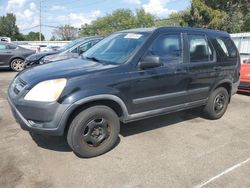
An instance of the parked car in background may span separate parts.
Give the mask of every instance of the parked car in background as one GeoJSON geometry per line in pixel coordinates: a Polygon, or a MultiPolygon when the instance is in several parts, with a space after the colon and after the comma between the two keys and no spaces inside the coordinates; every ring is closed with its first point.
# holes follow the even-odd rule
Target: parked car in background
{"type": "Polygon", "coordinates": [[[33,50],[26,49],[11,43],[1,42],[0,43],[0,67],[3,67],[10,68],[15,71],[22,71],[24,68],[24,61],[27,56],[31,56],[30,55],[35,53],[35,51],[33,50]]]}
{"type": "Polygon", "coordinates": [[[21,47],[26,49],[33,50],[37,53],[40,51],[40,46],[38,45],[34,45],[30,44],[27,42],[18,41],[14,41],[13,43],[21,47]]]}
{"type": "MultiPolygon", "coordinates": [[[[25,59],[25,68],[30,68],[28,67],[36,66],[40,64],[44,64],[46,62],[40,62],[42,59],[48,57],[46,56],[55,55],[61,53],[67,54],[72,51],[74,52],[74,49],[78,50],[79,49],[75,49],[80,45],[82,45],[89,42],[90,43],[97,40],[97,42],[103,38],[101,37],[97,36],[99,37],[90,37],[82,38],[75,40],[74,40],[62,47],[57,50],[44,52],[39,53],[35,54],[34,54],[30,56],[25,59]]],[[[56,57],[54,56],[50,57],[52,58],[56,57]]]]}
{"type": "Polygon", "coordinates": [[[241,70],[240,83],[238,91],[250,93],[250,59],[244,59],[242,64],[241,65],[241,70]]]}
{"type": "Polygon", "coordinates": [[[164,114],[192,108],[201,107],[206,117],[213,120],[221,118],[226,111],[231,98],[237,91],[239,83],[240,61],[239,54],[228,33],[213,30],[175,27],[161,27],[163,28],[134,29],[114,33],[104,39],[91,48],[78,59],[69,59],[31,68],[20,73],[10,84],[8,92],[8,100],[14,116],[24,130],[47,135],[61,135],[66,134],[68,144],[78,156],[87,157],[92,157],[100,155],[112,149],[117,142],[120,129],[120,122],[129,122],[164,114]]]}
{"type": "Polygon", "coordinates": [[[240,54],[241,62],[241,69],[240,84],[238,89],[239,90],[237,91],[250,93],[250,33],[238,33],[234,34],[231,34],[231,36],[240,54]]]}
{"type": "Polygon", "coordinates": [[[54,46],[51,45],[44,47],[43,46],[40,50],[40,52],[45,52],[56,51],[60,49],[62,47],[58,46],[54,46]]]}
{"type": "Polygon", "coordinates": [[[7,37],[0,37],[0,42],[6,42],[10,43],[11,42],[11,38],[7,37]]]}
{"type": "Polygon", "coordinates": [[[90,48],[103,39],[103,37],[97,37],[89,37],[77,44],[73,46],[69,49],[61,52],[57,54],[45,56],[42,60],[41,58],[40,64],[44,64],[52,62],[59,61],[72,58],[78,58],[79,56],[80,55],[85,52],[90,48]]]}

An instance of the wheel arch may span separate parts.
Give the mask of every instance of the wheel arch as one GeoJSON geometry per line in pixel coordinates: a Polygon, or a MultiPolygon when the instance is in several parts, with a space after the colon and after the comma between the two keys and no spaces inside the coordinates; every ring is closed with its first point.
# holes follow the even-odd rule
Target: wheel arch
{"type": "Polygon", "coordinates": [[[216,84],[211,91],[210,95],[215,89],[216,89],[220,87],[224,87],[228,92],[229,96],[229,101],[230,103],[232,92],[232,82],[229,80],[222,80],[222,81],[216,84]]]}
{"type": "Polygon", "coordinates": [[[24,62],[25,58],[23,57],[18,56],[14,56],[10,58],[9,63],[10,65],[11,63],[14,59],[22,59],[24,62]]]}
{"type": "Polygon", "coordinates": [[[93,96],[85,98],[74,103],[70,109],[69,108],[69,113],[68,113],[65,125],[64,132],[65,133],[67,132],[70,125],[72,121],[75,117],[80,112],[90,107],[98,105],[103,105],[108,107],[112,109],[117,115],[121,120],[125,119],[128,117],[128,113],[127,108],[124,102],[118,97],[114,95],[96,95],[98,96],[93,96]]]}

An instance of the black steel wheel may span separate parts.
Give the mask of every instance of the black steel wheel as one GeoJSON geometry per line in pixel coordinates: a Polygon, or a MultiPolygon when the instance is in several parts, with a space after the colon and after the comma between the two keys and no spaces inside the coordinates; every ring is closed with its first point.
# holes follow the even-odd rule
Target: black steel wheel
{"type": "Polygon", "coordinates": [[[229,101],[229,94],[227,90],[223,87],[222,87],[215,89],[211,94],[208,100],[208,102],[204,109],[204,113],[207,118],[209,119],[213,119],[213,120],[221,118],[223,116],[227,109],[229,101]]]}
{"type": "Polygon", "coordinates": [[[84,125],[83,134],[83,139],[89,146],[96,147],[100,146],[104,142],[107,140],[110,135],[110,127],[108,121],[104,118],[93,118],[85,127],[84,125]]]}
{"type": "Polygon", "coordinates": [[[113,148],[118,138],[119,133],[120,129],[120,124],[119,119],[116,113],[110,108],[106,106],[93,106],[81,112],[75,117],[70,125],[67,135],[67,140],[69,145],[76,154],[81,157],[94,157],[102,154],[108,151],[113,148]]]}

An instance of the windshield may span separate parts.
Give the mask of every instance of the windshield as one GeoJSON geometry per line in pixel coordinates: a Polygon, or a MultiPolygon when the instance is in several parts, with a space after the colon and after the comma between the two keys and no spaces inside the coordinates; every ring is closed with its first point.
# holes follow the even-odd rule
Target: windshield
{"type": "Polygon", "coordinates": [[[104,39],[91,48],[81,56],[86,59],[91,59],[95,61],[98,61],[102,63],[113,64],[121,64],[126,62],[129,58],[138,48],[138,47],[142,45],[145,40],[145,39],[148,34],[146,33],[115,33],[104,39]]]}
{"type": "Polygon", "coordinates": [[[70,42],[63,46],[59,48],[60,51],[64,51],[69,49],[78,43],[82,41],[80,40],[74,40],[70,42]]]}

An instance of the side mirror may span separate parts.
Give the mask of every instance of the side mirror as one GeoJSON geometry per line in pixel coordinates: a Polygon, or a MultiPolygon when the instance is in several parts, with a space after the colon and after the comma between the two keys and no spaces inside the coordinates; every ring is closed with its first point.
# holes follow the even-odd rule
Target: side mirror
{"type": "Polygon", "coordinates": [[[85,51],[86,50],[79,49],[78,52],[79,55],[83,54],[85,51]]]}
{"type": "Polygon", "coordinates": [[[141,62],[140,61],[138,65],[139,67],[139,68],[143,70],[146,69],[159,67],[163,65],[160,61],[160,57],[158,56],[147,56],[143,58],[141,62]]]}

